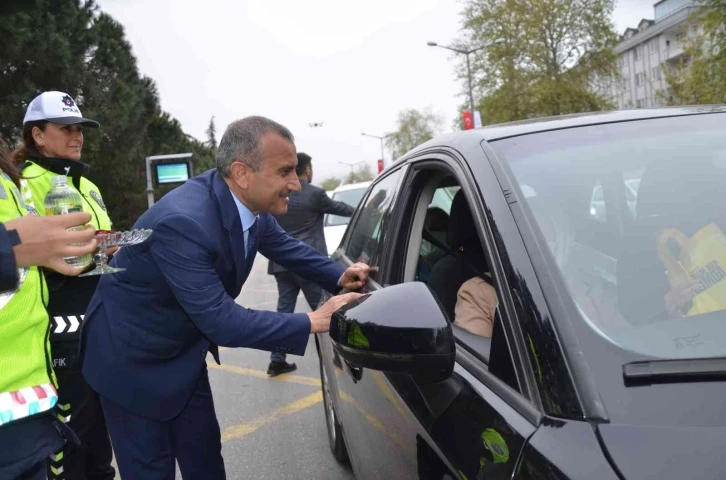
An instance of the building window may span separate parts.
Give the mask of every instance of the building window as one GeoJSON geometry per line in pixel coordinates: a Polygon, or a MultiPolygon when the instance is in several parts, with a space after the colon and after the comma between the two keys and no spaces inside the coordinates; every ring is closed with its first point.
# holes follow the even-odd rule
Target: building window
{"type": "Polygon", "coordinates": [[[633,49],[633,59],[637,61],[639,57],[639,48],[635,47],[637,48],[633,49]]]}
{"type": "Polygon", "coordinates": [[[643,73],[637,73],[635,77],[635,83],[636,87],[643,86],[645,83],[645,74],[643,73]]]}
{"type": "Polygon", "coordinates": [[[638,99],[636,102],[636,108],[644,108],[645,103],[643,99],[638,99]]]}
{"type": "Polygon", "coordinates": [[[654,39],[650,42],[650,51],[651,53],[659,51],[658,50],[658,38],[654,39]]]}
{"type": "Polygon", "coordinates": [[[661,69],[659,67],[655,67],[651,69],[651,77],[656,80],[660,80],[662,77],[661,69]]]}

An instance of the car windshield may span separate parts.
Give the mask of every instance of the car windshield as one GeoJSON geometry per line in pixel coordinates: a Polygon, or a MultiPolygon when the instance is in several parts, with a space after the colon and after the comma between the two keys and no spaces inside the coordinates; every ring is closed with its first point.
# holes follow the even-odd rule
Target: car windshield
{"type": "Polygon", "coordinates": [[[541,234],[582,319],[603,337],[633,352],[663,358],[700,358],[726,355],[726,170],[726,114],[706,114],[597,125],[521,136],[490,143],[499,157],[505,159],[519,186],[519,194],[535,219],[541,234]]]}
{"type": "MultiPolygon", "coordinates": [[[[355,208],[357,207],[366,190],[366,187],[359,188],[334,192],[333,193],[331,198],[336,201],[341,201],[355,208]]],[[[347,225],[350,219],[349,218],[336,215],[326,215],[325,226],[330,226],[347,225]]]]}

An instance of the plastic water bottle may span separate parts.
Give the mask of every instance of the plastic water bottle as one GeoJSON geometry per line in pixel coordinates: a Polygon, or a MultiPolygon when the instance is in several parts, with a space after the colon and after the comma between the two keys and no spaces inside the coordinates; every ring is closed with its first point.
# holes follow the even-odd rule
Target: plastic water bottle
{"type": "MultiPolygon", "coordinates": [[[[51,178],[51,189],[46,195],[44,200],[45,216],[56,215],[60,215],[83,211],[82,205],[83,200],[79,192],[68,185],[66,175],[59,175],[51,178]]],[[[91,253],[80,257],[67,257],[63,259],[70,265],[74,267],[87,267],[92,263],[93,259],[91,253]]],[[[83,230],[86,226],[79,226],[68,229],[71,230],[83,230]]]]}

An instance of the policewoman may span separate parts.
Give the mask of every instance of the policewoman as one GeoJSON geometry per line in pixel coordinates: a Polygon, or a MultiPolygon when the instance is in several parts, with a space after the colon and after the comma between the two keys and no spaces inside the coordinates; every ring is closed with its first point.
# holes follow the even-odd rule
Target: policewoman
{"type": "MultiPolygon", "coordinates": [[[[49,462],[49,478],[82,479],[113,479],[116,473],[112,466],[112,448],[98,396],[86,383],[81,374],[81,368],[76,359],[79,349],[80,329],[87,306],[95,290],[99,277],[70,277],[47,271],[46,276],[50,294],[48,308],[50,319],[50,340],[53,364],[59,383],[58,417],[66,421],[79,438],[81,445],[72,445],[52,456],[49,462]]],[[[83,117],[73,98],[64,92],[49,91],[38,96],[29,104],[23,123],[21,147],[14,153],[14,160],[22,167],[21,194],[27,206],[44,215],[44,198],[51,188],[51,178],[58,175],[67,175],[69,186],[76,189],[83,197],[83,211],[91,214],[91,223],[98,230],[111,230],[112,224],[98,188],[85,176],[91,167],[81,161],[84,128],[99,128],[98,122],[83,117]]],[[[105,252],[110,255],[115,249],[105,252]]]]}
{"type": "MultiPolygon", "coordinates": [[[[0,222],[6,242],[2,246],[2,257],[10,260],[2,265],[4,276],[10,270],[16,270],[17,274],[13,282],[3,284],[8,290],[0,291],[0,479],[41,480],[47,478],[46,462],[49,455],[62,448],[65,443],[75,441],[75,437],[69,428],[58,420],[54,412],[58,399],[56,378],[53,373],[48,336],[48,316],[46,310],[48,291],[41,269],[31,263],[21,263],[14,253],[16,249],[32,247],[32,234],[26,230],[21,233],[20,222],[28,214],[19,191],[19,173],[0,140],[0,222]]],[[[79,213],[83,220],[87,222],[87,215],[79,213]]],[[[92,237],[92,230],[85,238],[84,242],[92,237]]],[[[95,243],[84,250],[92,251],[95,243]]]]}

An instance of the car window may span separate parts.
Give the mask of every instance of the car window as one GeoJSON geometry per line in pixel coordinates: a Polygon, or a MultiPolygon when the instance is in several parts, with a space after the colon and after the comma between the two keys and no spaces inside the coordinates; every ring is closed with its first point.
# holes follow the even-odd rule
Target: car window
{"type": "MultiPolygon", "coordinates": [[[[401,219],[404,224],[398,231],[410,232],[406,238],[398,239],[400,246],[395,253],[416,262],[414,277],[391,278],[391,282],[404,281],[418,281],[426,283],[439,302],[448,320],[453,323],[457,340],[489,367],[489,371],[517,390],[512,357],[500,325],[503,317],[499,307],[499,294],[488,263],[484,245],[479,235],[474,216],[471,212],[469,200],[459,186],[459,181],[453,176],[441,177],[440,170],[421,171],[416,174],[425,180],[412,182],[414,188],[406,193],[410,198],[419,200],[410,203],[402,198],[402,203],[410,205],[417,213],[413,215],[402,215],[401,219]],[[408,250],[412,245],[418,247],[418,255],[412,255],[408,250]],[[433,189],[432,197],[423,194],[433,189]],[[489,355],[496,350],[496,359],[489,355]],[[425,210],[420,202],[427,202],[425,210]]],[[[408,266],[404,271],[409,272],[408,266]]]]}
{"type": "MultiPolygon", "coordinates": [[[[723,114],[689,116],[582,127],[571,130],[521,136],[515,141],[504,140],[491,143],[498,156],[507,162],[523,192],[525,184],[530,195],[522,195],[538,226],[584,323],[609,341],[640,354],[665,358],[713,357],[726,355],[726,215],[722,200],[726,197],[726,137],[723,133],[723,114]],[[613,197],[607,190],[622,191],[621,208],[630,212],[604,222],[593,236],[592,208],[597,199],[593,191],[593,178],[602,186],[604,202],[613,197]]],[[[605,211],[610,212],[617,204],[608,204],[605,211]]]]}
{"type": "Polygon", "coordinates": [[[421,245],[419,255],[420,259],[416,274],[416,281],[427,282],[432,266],[449,251],[448,239],[449,223],[449,218],[453,197],[461,187],[441,186],[435,190],[432,200],[428,205],[423,227],[421,245]]]}
{"type": "MultiPolygon", "coordinates": [[[[356,208],[360,202],[367,188],[363,187],[354,189],[340,191],[332,193],[331,198],[336,201],[344,202],[354,208],[356,208]]],[[[324,226],[330,226],[347,225],[350,219],[351,218],[335,215],[326,215],[324,226]]]]}
{"type": "Polygon", "coordinates": [[[366,199],[363,207],[357,216],[349,236],[349,240],[346,249],[346,254],[352,261],[376,265],[379,259],[381,249],[387,230],[390,214],[390,210],[401,173],[401,169],[390,174],[374,185],[366,199]]]}

